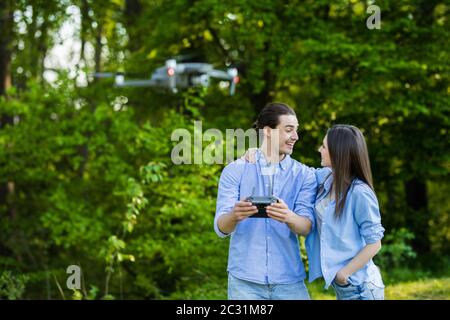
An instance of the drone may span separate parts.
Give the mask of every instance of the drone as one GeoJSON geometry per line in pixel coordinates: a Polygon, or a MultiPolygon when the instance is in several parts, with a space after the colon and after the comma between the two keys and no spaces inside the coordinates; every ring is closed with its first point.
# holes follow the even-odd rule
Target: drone
{"type": "Polygon", "coordinates": [[[230,96],[234,94],[236,86],[240,80],[237,68],[230,68],[225,71],[214,69],[212,65],[207,63],[197,62],[177,63],[176,59],[170,59],[166,61],[165,66],[157,68],[152,74],[149,79],[126,79],[124,73],[113,73],[109,72],[101,73],[95,73],[93,77],[100,78],[107,78],[114,77],[115,87],[156,87],[167,88],[174,93],[177,93],[179,88],[186,88],[198,86],[207,87],[209,86],[211,78],[217,78],[228,82],[230,96]]]}

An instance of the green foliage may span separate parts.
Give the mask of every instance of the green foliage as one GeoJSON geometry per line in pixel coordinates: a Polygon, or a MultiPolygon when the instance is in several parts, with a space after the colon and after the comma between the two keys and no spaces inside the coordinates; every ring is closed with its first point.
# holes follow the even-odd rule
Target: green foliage
{"type": "Polygon", "coordinates": [[[450,191],[450,184],[446,183],[441,183],[433,181],[429,183],[428,188],[429,186],[430,202],[430,206],[431,218],[429,222],[430,227],[433,231],[430,235],[430,240],[432,248],[432,252],[436,253],[440,256],[446,256],[450,249],[450,201],[448,201],[448,195],[450,191]]]}
{"type": "MultiPolygon", "coordinates": [[[[385,300],[450,300],[450,278],[435,278],[428,274],[423,274],[418,277],[410,274],[411,278],[404,277],[398,277],[395,282],[391,283],[385,281],[386,286],[385,291],[385,300]]],[[[226,278],[214,282],[210,282],[200,285],[194,290],[186,292],[177,292],[170,298],[177,299],[199,299],[206,300],[210,299],[219,300],[227,299],[226,285],[226,278]]],[[[310,283],[306,283],[311,299],[316,300],[336,300],[334,290],[330,286],[328,290],[323,289],[325,284],[322,278],[310,283]]],[[[392,272],[397,274],[402,273],[401,270],[393,269],[392,272]]],[[[402,272],[408,272],[406,269],[402,272]]],[[[415,270],[416,274],[419,270],[415,270]]]]}
{"type": "Polygon", "coordinates": [[[136,227],[135,233],[130,242],[130,248],[136,252],[136,261],[133,268],[139,276],[135,280],[135,284],[146,298],[164,298],[179,290],[183,291],[185,287],[190,287],[194,283],[202,283],[206,281],[219,270],[225,270],[226,258],[222,255],[216,255],[217,250],[226,250],[226,245],[220,242],[212,231],[213,210],[220,167],[216,166],[196,165],[174,166],[166,156],[170,149],[158,148],[155,136],[163,136],[169,139],[172,128],[186,128],[192,133],[191,124],[173,112],[160,127],[153,127],[147,124],[140,141],[143,147],[153,154],[153,159],[162,160],[160,164],[152,163],[141,168],[141,175],[144,181],[151,181],[158,180],[158,183],[147,183],[143,185],[144,195],[150,204],[142,214],[141,221],[136,227]]]}
{"type": "Polygon", "coordinates": [[[397,284],[392,286],[388,286],[385,291],[386,299],[393,300],[450,300],[450,278],[445,278],[437,279],[433,278],[430,278],[417,281],[411,281],[397,284]]]}
{"type": "MultiPolygon", "coordinates": [[[[17,192],[15,202],[17,218],[7,221],[2,232],[2,242],[17,255],[26,255],[33,263],[32,271],[49,264],[62,269],[83,257],[87,257],[86,268],[103,260],[107,263],[111,260],[132,260],[132,254],[121,254],[120,239],[114,241],[115,230],[126,228],[131,231],[137,213],[146,202],[133,179],[139,175],[138,169],[141,163],[134,145],[135,136],[139,129],[133,121],[132,110],[121,109],[115,112],[114,106],[103,102],[98,104],[92,112],[85,97],[79,96],[67,82],[61,81],[56,88],[44,88],[31,84],[25,94],[2,101],[2,110],[19,118],[19,124],[2,128],[2,145],[7,152],[0,154],[2,178],[14,180],[17,192]],[[104,252],[110,252],[109,259],[105,258],[104,252]]],[[[25,263],[18,266],[26,272],[29,267],[25,263]]]]}
{"type": "Polygon", "coordinates": [[[22,298],[28,278],[22,275],[18,276],[14,276],[10,271],[3,271],[0,275],[0,299],[4,299],[13,300],[22,298]]]}
{"type": "MultiPolygon", "coordinates": [[[[300,123],[300,140],[293,157],[311,166],[319,166],[317,148],[328,127],[335,123],[352,123],[363,129],[368,141],[375,184],[386,232],[382,250],[375,258],[388,282],[422,280],[435,275],[422,260],[446,262],[450,240],[448,188],[449,164],[448,140],[449,120],[449,5],[442,1],[381,1],[382,30],[369,30],[365,27],[367,2],[361,1],[221,1],[215,0],[181,1],[47,1],[21,0],[11,2],[14,18],[7,45],[13,54],[10,67],[13,86],[0,99],[0,270],[13,270],[27,278],[4,271],[0,279],[0,298],[145,299],[222,299],[226,297],[226,269],[228,240],[219,239],[212,230],[218,179],[223,165],[174,165],[169,157],[176,142],[170,140],[173,130],[183,128],[193,135],[193,121],[202,120],[203,129],[249,128],[262,105],[273,100],[288,102],[297,112],[300,123]],[[238,67],[241,79],[235,96],[231,97],[213,81],[208,89],[193,88],[174,95],[155,88],[113,88],[111,79],[88,79],[87,86],[82,85],[83,75],[98,71],[123,71],[145,78],[169,57],[184,54],[211,63],[220,68],[231,65],[238,67]],[[47,83],[43,73],[51,50],[59,41],[53,34],[72,19],[78,9],[81,20],[72,37],[84,46],[73,71],[55,71],[56,82],[47,83]],[[83,268],[82,289],[73,291],[64,288],[66,266],[78,264],[83,268]],[[414,195],[406,186],[411,180],[425,186],[425,201],[414,209],[414,195]],[[427,256],[413,246],[429,242],[427,256]]],[[[436,287],[438,297],[448,296],[444,282],[407,284],[408,297],[429,298],[436,287]],[[416,286],[428,292],[420,295],[411,294],[416,286]]],[[[311,285],[313,298],[334,297],[317,286],[311,285]]],[[[390,297],[401,297],[396,290],[390,297]]]]}
{"type": "Polygon", "coordinates": [[[404,228],[402,228],[398,230],[392,230],[384,237],[382,247],[380,251],[375,258],[375,262],[382,268],[398,268],[405,265],[407,263],[413,261],[416,256],[416,254],[413,249],[408,242],[414,238],[414,234],[404,228]]]}

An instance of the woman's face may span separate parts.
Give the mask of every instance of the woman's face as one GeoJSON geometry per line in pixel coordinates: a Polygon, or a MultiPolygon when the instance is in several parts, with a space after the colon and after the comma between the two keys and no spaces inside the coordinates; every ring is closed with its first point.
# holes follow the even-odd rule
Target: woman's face
{"type": "Polygon", "coordinates": [[[320,152],[321,156],[321,165],[324,167],[330,167],[331,169],[331,162],[328,147],[327,140],[327,136],[325,136],[323,140],[322,144],[318,150],[320,152]]]}

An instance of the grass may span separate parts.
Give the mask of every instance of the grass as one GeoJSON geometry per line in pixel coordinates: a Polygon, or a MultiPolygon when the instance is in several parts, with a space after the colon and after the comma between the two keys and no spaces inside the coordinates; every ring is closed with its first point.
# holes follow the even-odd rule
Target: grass
{"type": "MultiPolygon", "coordinates": [[[[436,278],[388,284],[385,289],[385,300],[450,300],[450,277],[445,278],[436,278]]],[[[317,300],[335,300],[334,290],[330,287],[328,291],[324,289],[324,283],[322,279],[316,283],[307,284],[312,299],[317,300]]]]}
{"type": "MultiPolygon", "coordinates": [[[[385,296],[386,300],[450,300],[450,277],[444,277],[442,278],[434,278],[415,280],[396,282],[386,282],[385,296]]],[[[213,300],[227,300],[227,286],[226,279],[219,280],[221,281],[205,283],[185,292],[178,292],[170,297],[170,299],[213,300]]],[[[332,287],[327,290],[324,289],[324,281],[321,279],[307,284],[307,286],[312,300],[335,300],[335,296],[332,287]]]]}
{"type": "Polygon", "coordinates": [[[450,300],[450,278],[442,278],[438,279],[430,279],[401,283],[386,287],[385,292],[386,299],[395,300],[450,300]]]}

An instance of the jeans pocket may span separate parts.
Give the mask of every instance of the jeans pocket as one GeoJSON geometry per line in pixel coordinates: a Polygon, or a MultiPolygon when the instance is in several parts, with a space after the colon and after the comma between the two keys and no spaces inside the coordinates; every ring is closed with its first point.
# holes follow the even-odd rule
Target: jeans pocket
{"type": "Polygon", "coordinates": [[[370,293],[370,298],[374,300],[384,300],[384,288],[382,287],[380,287],[371,282],[367,282],[365,288],[366,286],[366,290],[370,293]]]}
{"type": "Polygon", "coordinates": [[[339,285],[334,281],[333,280],[332,285],[336,294],[336,298],[339,300],[358,300],[360,296],[358,287],[350,283],[344,286],[339,285]]]}
{"type": "Polygon", "coordinates": [[[351,286],[351,284],[349,281],[347,284],[343,285],[338,284],[334,279],[333,281],[334,285],[338,287],[339,288],[347,288],[351,286]]]}

